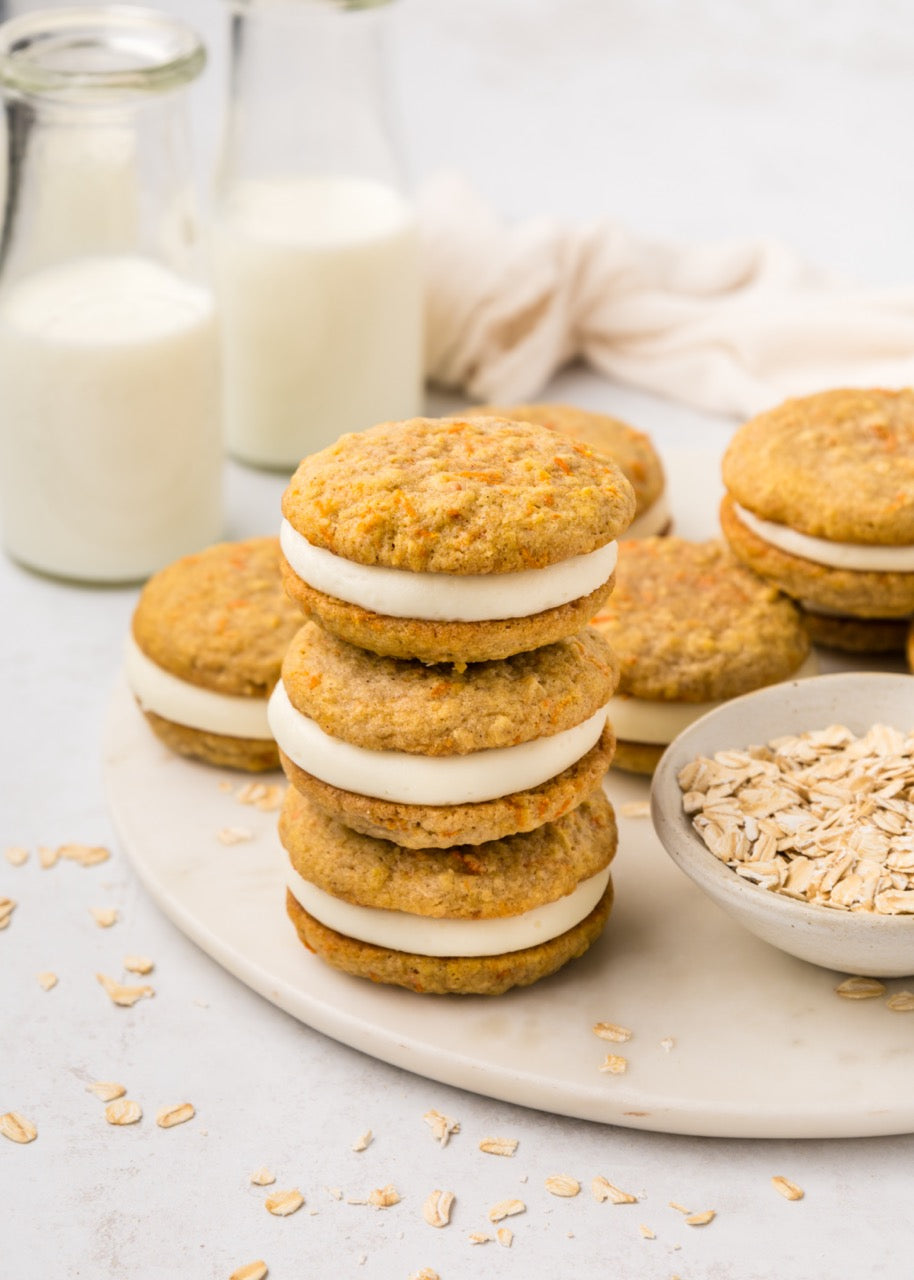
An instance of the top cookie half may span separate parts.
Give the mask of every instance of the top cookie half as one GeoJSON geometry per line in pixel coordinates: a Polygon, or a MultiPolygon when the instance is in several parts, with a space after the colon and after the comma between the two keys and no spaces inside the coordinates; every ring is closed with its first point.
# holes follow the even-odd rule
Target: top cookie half
{"type": "Polygon", "coordinates": [[[461,663],[505,657],[575,633],[587,621],[611,589],[616,539],[628,526],[636,509],[632,487],[615,464],[588,447],[537,425],[484,417],[471,419],[419,419],[382,425],[348,436],[302,462],[283,496],[282,542],[286,588],[302,607],[330,630],[357,645],[392,656],[461,663]]]}

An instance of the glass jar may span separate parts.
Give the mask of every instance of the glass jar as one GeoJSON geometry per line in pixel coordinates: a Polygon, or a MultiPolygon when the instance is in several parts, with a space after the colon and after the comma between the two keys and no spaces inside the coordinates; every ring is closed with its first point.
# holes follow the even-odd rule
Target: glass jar
{"type": "Polygon", "coordinates": [[[219,537],[222,524],[221,395],[218,334],[212,294],[202,281],[203,256],[191,178],[186,87],[199,75],[206,57],[198,37],[181,23],[153,10],[115,5],[34,12],[0,25],[0,87],[5,113],[8,159],[0,257],[0,516],[7,550],[25,565],[66,578],[107,582],[136,580],[219,537]]]}
{"type": "Polygon", "coordinates": [[[229,452],[249,463],[286,470],[346,432],[418,413],[422,394],[422,307],[418,233],[414,208],[406,197],[389,107],[386,44],[389,6],[382,0],[231,0],[230,96],[216,195],[213,262],[223,327],[226,440],[229,452]]]}

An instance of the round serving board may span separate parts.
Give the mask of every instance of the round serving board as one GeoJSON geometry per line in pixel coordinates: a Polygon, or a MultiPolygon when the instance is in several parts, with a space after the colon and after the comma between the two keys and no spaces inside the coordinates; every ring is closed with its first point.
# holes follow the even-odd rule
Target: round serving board
{"type": "MultiPolygon", "coordinates": [[[[877,1135],[914,1131],[914,1017],[892,1012],[882,1000],[848,1001],[834,992],[842,976],[793,959],[752,937],[720,912],[666,857],[647,817],[647,781],[611,771],[605,784],[619,819],[620,839],[614,874],[617,901],[604,936],[583,958],[535,986],[496,997],[435,997],[379,986],[335,972],[303,948],[284,913],[284,855],[276,834],[276,814],[240,805],[233,792],[247,779],[173,756],[153,736],[121,679],[113,692],[104,747],[108,799],[120,841],[149,892],[175,924],[225,968],[289,1014],[341,1042],[435,1080],[538,1109],[623,1126],[696,1135],[769,1138],[877,1135]],[[592,1032],[598,1020],[630,1027],[632,1038],[623,1045],[606,1043],[592,1032]],[[625,1074],[600,1072],[607,1051],[625,1055],[625,1074]],[[216,835],[226,827],[244,827],[251,837],[226,847],[216,835]]],[[[678,533],[703,537],[716,527],[716,460],[685,454],[667,461],[678,533]]],[[[846,665],[826,658],[827,670],[846,665]]]]}

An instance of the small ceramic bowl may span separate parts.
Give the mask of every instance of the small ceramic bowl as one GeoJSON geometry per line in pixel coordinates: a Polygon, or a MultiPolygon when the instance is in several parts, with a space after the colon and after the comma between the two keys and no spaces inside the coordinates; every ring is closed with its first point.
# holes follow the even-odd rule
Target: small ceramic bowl
{"type": "Polygon", "coordinates": [[[914,675],[855,672],[827,675],[780,683],[729,701],[692,723],[666,750],[654,775],[651,792],[651,815],[658,837],[672,860],[722,908],[754,934],[775,947],[820,966],[852,974],[881,977],[900,977],[914,974],[914,916],[850,912],[802,902],[746,881],[712,854],[692,828],[690,817],[684,811],[677,776],[683,766],[698,756],[713,756],[716,751],[765,743],[778,736],[816,730],[840,722],[859,735],[881,722],[906,732],[914,726],[914,675]]]}

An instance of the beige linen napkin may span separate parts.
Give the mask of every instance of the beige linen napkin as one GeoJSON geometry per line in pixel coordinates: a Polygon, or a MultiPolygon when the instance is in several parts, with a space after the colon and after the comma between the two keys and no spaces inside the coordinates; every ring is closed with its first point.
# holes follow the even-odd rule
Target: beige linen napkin
{"type": "Polygon", "coordinates": [[[898,386],[914,384],[914,288],[866,289],[843,283],[804,265],[773,239],[694,245],[648,240],[611,221],[573,227],[542,216],[509,225],[498,219],[461,178],[445,175],[432,181],[419,199],[426,277],[426,372],[431,380],[478,400],[508,403],[534,397],[563,365],[579,357],[610,378],[713,412],[746,416],[788,397],[836,386],[898,386]]]}

